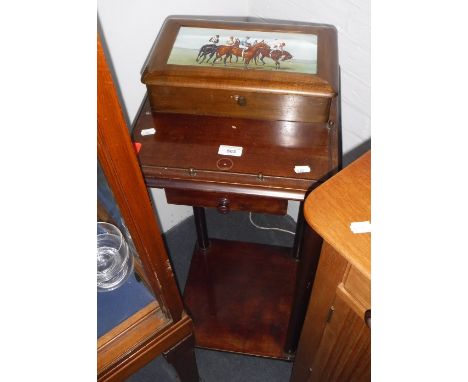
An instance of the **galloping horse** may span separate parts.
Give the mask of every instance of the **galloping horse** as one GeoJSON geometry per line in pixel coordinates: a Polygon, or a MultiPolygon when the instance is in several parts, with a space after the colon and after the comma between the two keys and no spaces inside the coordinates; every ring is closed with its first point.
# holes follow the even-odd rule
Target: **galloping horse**
{"type": "Polygon", "coordinates": [[[237,47],[238,49],[239,44],[238,40],[234,45],[221,45],[217,47],[216,52],[216,56],[212,63],[212,65],[214,65],[216,61],[224,56],[224,65],[226,65],[226,60],[232,56],[232,50],[237,47]]]}
{"type": "MultiPolygon", "coordinates": [[[[232,54],[230,58],[230,63],[233,55],[236,57],[236,62],[237,64],[238,60],[240,56],[243,60],[244,58],[244,52],[246,52],[248,48],[252,46],[251,44],[248,44],[248,46],[244,48],[240,48],[239,45],[239,43],[235,43],[237,44],[234,44],[234,48],[232,50],[232,54]]],[[[262,43],[262,46],[260,46],[260,48],[262,47],[264,43],[264,40],[263,40],[256,44],[258,44],[262,43]]],[[[255,64],[256,62],[256,56],[254,56],[255,64]]],[[[269,49],[268,45],[264,44],[268,47],[269,49]]]]}
{"type": "Polygon", "coordinates": [[[293,57],[290,53],[286,51],[275,50],[270,53],[270,57],[275,63],[275,69],[280,69],[280,58],[282,62],[288,59],[292,59],[293,57]]]}
{"type": "Polygon", "coordinates": [[[244,63],[244,68],[248,68],[247,67],[253,57],[255,59],[258,55],[260,50],[265,48],[269,48],[269,46],[263,41],[260,42],[255,44],[250,47],[243,53],[244,63]]]}
{"type": "Polygon", "coordinates": [[[199,53],[195,61],[200,63],[199,64],[203,63],[206,57],[209,55],[207,62],[211,59],[216,52],[217,48],[217,44],[208,44],[204,45],[200,48],[199,53]]]}
{"type": "Polygon", "coordinates": [[[236,58],[236,63],[238,62],[238,58],[241,57],[242,57],[244,49],[239,47],[239,41],[235,41],[237,42],[234,44],[229,58],[231,63],[232,57],[233,54],[236,58]]]}
{"type": "Polygon", "coordinates": [[[261,61],[264,66],[265,64],[265,63],[263,59],[266,57],[270,57],[271,49],[266,43],[265,46],[260,48],[258,51],[257,55],[254,59],[256,65],[257,63],[257,58],[261,61]]]}

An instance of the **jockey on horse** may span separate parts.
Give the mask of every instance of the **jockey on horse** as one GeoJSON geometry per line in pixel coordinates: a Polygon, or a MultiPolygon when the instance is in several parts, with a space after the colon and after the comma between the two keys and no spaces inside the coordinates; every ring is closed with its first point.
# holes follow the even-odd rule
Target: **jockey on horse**
{"type": "Polygon", "coordinates": [[[249,42],[250,38],[251,37],[247,36],[242,40],[240,41],[239,48],[243,49],[242,50],[242,57],[244,57],[244,53],[252,44],[249,42]]]}
{"type": "Polygon", "coordinates": [[[216,35],[212,37],[209,40],[209,42],[212,42],[214,44],[218,44],[219,40],[219,35],[216,35]]]}
{"type": "Polygon", "coordinates": [[[206,44],[201,47],[199,51],[198,55],[196,59],[196,62],[203,63],[207,55],[210,55],[207,61],[208,62],[213,56],[216,52],[217,46],[218,41],[219,43],[219,35],[214,35],[216,36],[212,36],[209,40],[210,44],[206,44]]]}

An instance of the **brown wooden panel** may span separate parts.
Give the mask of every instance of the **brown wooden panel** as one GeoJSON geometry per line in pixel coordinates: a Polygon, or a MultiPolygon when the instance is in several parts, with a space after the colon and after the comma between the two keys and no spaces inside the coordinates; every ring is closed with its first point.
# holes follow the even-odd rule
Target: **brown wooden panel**
{"type": "Polygon", "coordinates": [[[354,234],[350,228],[350,222],[371,221],[371,153],[370,151],[345,168],[311,193],[304,205],[304,214],[308,224],[354,266],[369,279],[371,278],[371,233],[354,234]]]}
{"type": "Polygon", "coordinates": [[[126,354],[138,347],[140,344],[160,331],[166,326],[171,323],[162,313],[159,305],[155,301],[151,303],[99,338],[97,344],[98,357],[97,362],[97,367],[98,375],[102,373],[126,354]]]}
{"type": "Polygon", "coordinates": [[[338,64],[337,31],[332,25],[305,23],[292,23],[272,24],[260,19],[248,23],[216,20],[204,20],[199,16],[192,19],[174,16],[167,18],[152,48],[142,76],[142,82],[149,86],[180,86],[200,89],[227,89],[236,91],[249,89],[254,91],[289,94],[317,95],[330,98],[337,94],[339,85],[338,64]],[[181,26],[190,27],[216,28],[255,31],[276,31],[284,33],[313,34],[317,35],[317,75],[279,71],[228,69],[210,66],[202,66],[197,64],[194,56],[194,65],[176,65],[166,64],[178,31],[181,26]]]}
{"type": "Polygon", "coordinates": [[[220,240],[213,239],[209,248],[205,251],[196,249],[194,255],[184,293],[184,301],[194,323],[197,346],[213,349],[277,358],[288,358],[283,351],[293,297],[297,264],[290,254],[290,248],[220,240]]]}
{"type": "Polygon", "coordinates": [[[341,299],[345,301],[350,308],[353,309],[358,316],[363,318],[364,317],[367,310],[370,310],[370,305],[363,305],[360,300],[356,299],[344,286],[341,282],[336,289],[336,293],[341,299]]]}
{"type": "Polygon", "coordinates": [[[169,324],[157,332],[150,332],[147,330],[155,326],[155,321],[159,319],[153,314],[148,314],[142,315],[140,311],[138,314],[139,320],[132,325],[129,329],[116,336],[107,343],[104,348],[112,347],[121,348],[122,352],[109,366],[98,370],[98,382],[106,382],[123,381],[157,356],[171,348],[193,332],[193,324],[190,318],[184,313],[179,321],[175,323],[169,324]],[[134,346],[130,348],[131,342],[139,338],[143,338],[146,333],[146,340],[139,343],[135,342],[134,346]]]}
{"type": "Polygon", "coordinates": [[[167,202],[173,204],[179,204],[192,206],[218,208],[219,213],[227,213],[231,210],[235,210],[259,212],[272,214],[285,215],[287,210],[287,200],[249,196],[238,194],[215,192],[191,191],[175,189],[165,189],[167,202]]]}
{"type": "Polygon", "coordinates": [[[301,382],[306,381],[310,373],[310,368],[313,360],[318,350],[323,333],[325,329],[330,308],[334,300],[337,286],[343,278],[347,265],[346,260],[341,257],[328,243],[324,242],[315,279],[303,329],[301,335],[292,373],[291,382],[301,382]]]}
{"type": "Polygon", "coordinates": [[[147,99],[137,117],[133,133],[133,140],[142,144],[138,155],[145,177],[184,179],[190,182],[205,181],[209,182],[250,185],[260,188],[286,189],[300,190],[303,194],[316,182],[328,176],[332,170],[329,159],[330,151],[338,148],[330,146],[329,130],[326,123],[310,123],[279,121],[265,121],[233,118],[213,117],[179,114],[170,114],[152,113],[147,99]],[[243,148],[242,155],[238,157],[217,154],[221,145],[238,146],[243,148]],[[310,166],[310,172],[296,173],[295,166],[310,166]],[[143,129],[156,129],[155,135],[141,135],[143,129]],[[219,162],[227,159],[230,165],[225,166],[219,162]],[[192,168],[194,173],[188,172],[192,168]]]}
{"type": "Polygon", "coordinates": [[[148,88],[148,92],[151,106],[154,112],[160,112],[244,118],[253,118],[274,121],[280,120],[289,121],[315,122],[322,123],[327,122],[329,118],[330,98],[306,96],[290,94],[279,94],[259,92],[238,91],[217,89],[174,87],[153,86],[148,88]],[[241,106],[237,101],[237,97],[243,97],[245,104],[241,106]]]}
{"type": "Polygon", "coordinates": [[[351,266],[347,276],[344,282],[344,288],[357,300],[367,309],[370,309],[371,303],[371,289],[370,280],[354,267],[351,266]]]}
{"type": "Polygon", "coordinates": [[[365,324],[363,317],[359,317],[341,297],[337,295],[333,303],[334,313],[326,327],[317,354],[314,359],[311,373],[307,381],[354,381],[358,382],[370,381],[370,365],[371,367],[370,355],[371,341],[370,330],[365,324]]]}

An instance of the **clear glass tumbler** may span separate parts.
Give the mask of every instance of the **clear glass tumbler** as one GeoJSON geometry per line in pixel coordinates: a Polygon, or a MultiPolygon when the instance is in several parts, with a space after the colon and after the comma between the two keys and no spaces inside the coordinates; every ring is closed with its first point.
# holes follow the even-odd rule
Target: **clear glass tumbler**
{"type": "Polygon", "coordinates": [[[115,289],[124,284],[127,279],[133,270],[133,255],[124,237],[119,229],[115,226],[106,222],[97,222],[97,286],[98,292],[110,291],[115,289]]]}

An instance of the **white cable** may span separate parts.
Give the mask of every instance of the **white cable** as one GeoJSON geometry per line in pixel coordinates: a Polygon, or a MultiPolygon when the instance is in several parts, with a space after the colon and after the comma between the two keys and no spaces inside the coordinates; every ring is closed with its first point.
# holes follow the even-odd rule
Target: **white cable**
{"type": "Polygon", "coordinates": [[[274,230],[287,233],[294,235],[295,235],[295,232],[279,228],[273,227],[263,227],[258,225],[253,222],[252,217],[252,212],[249,212],[249,218],[252,225],[259,229],[268,230],[274,230]]]}

